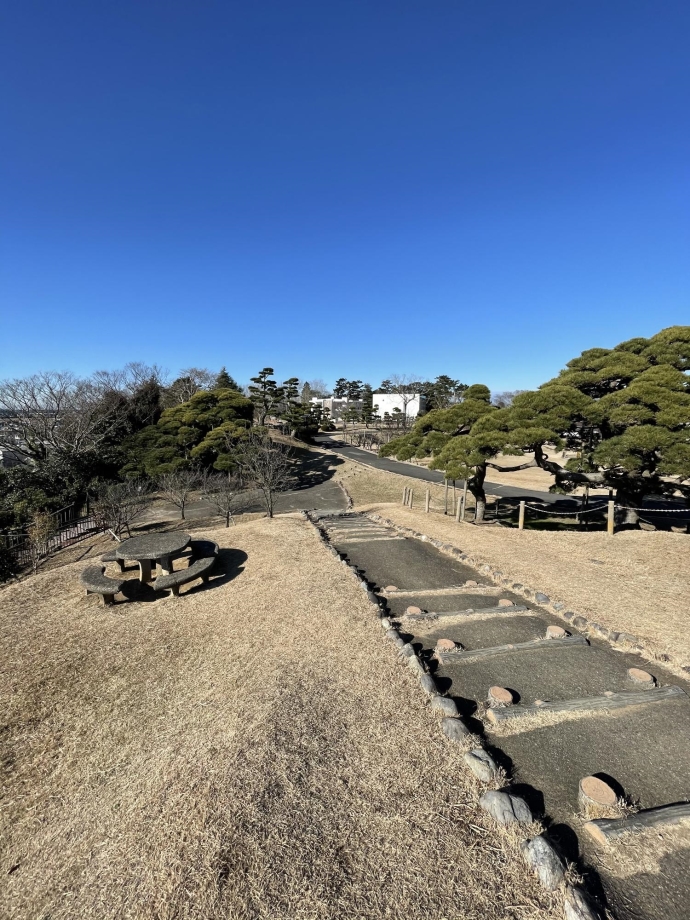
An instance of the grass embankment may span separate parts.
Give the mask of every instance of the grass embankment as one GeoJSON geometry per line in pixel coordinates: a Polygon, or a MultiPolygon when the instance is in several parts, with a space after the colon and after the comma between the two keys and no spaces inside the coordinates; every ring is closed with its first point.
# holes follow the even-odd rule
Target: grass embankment
{"type": "Polygon", "coordinates": [[[224,575],[178,599],[126,602],[104,610],[95,596],[84,597],[77,580],[85,559],[31,577],[2,591],[0,674],[5,721],[1,735],[3,778],[0,914],[8,918],[157,918],[227,918],[437,918],[546,920],[561,914],[524,869],[515,838],[497,829],[476,806],[478,786],[461,762],[461,753],[443,738],[411,673],[397,663],[358,584],[324,549],[312,527],[297,516],[286,516],[203,533],[234,551],[223,554],[224,575]]]}
{"type": "MultiPolygon", "coordinates": [[[[430,491],[432,513],[443,514],[445,505],[445,487],[442,483],[427,482],[422,480],[368,467],[353,461],[347,460],[335,469],[335,476],[343,485],[357,507],[378,502],[401,502],[403,490],[406,486],[413,490],[413,507],[424,509],[426,488],[430,491]]],[[[451,486],[448,496],[448,513],[452,514],[453,500],[453,491],[451,486]]],[[[468,491],[467,500],[467,507],[473,511],[475,502],[468,491]]],[[[458,502],[463,490],[456,486],[455,497],[458,502]]]]}

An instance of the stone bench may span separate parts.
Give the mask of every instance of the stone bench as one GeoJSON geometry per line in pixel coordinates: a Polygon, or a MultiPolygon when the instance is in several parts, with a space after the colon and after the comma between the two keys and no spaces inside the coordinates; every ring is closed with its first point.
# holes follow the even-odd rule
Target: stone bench
{"type": "Polygon", "coordinates": [[[170,589],[174,596],[179,596],[179,590],[181,586],[197,579],[201,578],[203,583],[207,583],[210,575],[210,572],[217,560],[216,556],[214,555],[209,557],[197,559],[186,568],[171,572],[170,574],[157,577],[153,585],[155,592],[170,589]]]}
{"type": "Polygon", "coordinates": [[[193,540],[190,544],[191,551],[190,556],[191,562],[204,558],[217,557],[219,552],[219,547],[217,543],[209,540],[193,540]]]}
{"type": "Polygon", "coordinates": [[[117,558],[116,553],[116,548],[105,553],[100,557],[100,561],[105,563],[116,562],[119,564],[120,570],[124,572],[126,568],[125,561],[117,558]]]}
{"type": "Polygon", "coordinates": [[[114,595],[121,591],[126,579],[113,579],[104,575],[105,570],[105,566],[89,566],[80,574],[80,581],[86,590],[87,595],[91,593],[101,594],[103,606],[114,604],[114,595]]]}

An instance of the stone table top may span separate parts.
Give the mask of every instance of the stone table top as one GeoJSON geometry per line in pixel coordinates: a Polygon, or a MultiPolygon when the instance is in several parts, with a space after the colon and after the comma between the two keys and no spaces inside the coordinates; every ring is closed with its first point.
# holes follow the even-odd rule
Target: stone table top
{"type": "Polygon", "coordinates": [[[126,560],[155,560],[176,555],[182,552],[192,539],[188,533],[176,532],[143,535],[127,539],[116,548],[116,558],[126,560]]]}

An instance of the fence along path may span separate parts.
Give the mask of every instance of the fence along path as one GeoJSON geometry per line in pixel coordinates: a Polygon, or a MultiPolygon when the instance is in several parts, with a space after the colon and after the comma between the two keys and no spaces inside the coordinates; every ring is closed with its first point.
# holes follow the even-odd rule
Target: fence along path
{"type": "Polygon", "coordinates": [[[53,531],[43,543],[35,547],[27,533],[8,533],[0,534],[0,539],[15,559],[17,567],[23,568],[32,564],[36,557],[43,558],[58,550],[78,542],[88,536],[105,530],[104,525],[98,521],[95,514],[88,505],[84,506],[72,504],[51,514],[53,521],[53,531]]]}

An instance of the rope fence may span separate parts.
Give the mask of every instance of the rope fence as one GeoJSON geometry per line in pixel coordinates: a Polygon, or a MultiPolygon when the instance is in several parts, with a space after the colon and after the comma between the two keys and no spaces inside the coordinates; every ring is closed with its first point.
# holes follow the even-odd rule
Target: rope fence
{"type": "Polygon", "coordinates": [[[524,500],[520,501],[518,526],[519,530],[524,530],[525,511],[529,510],[532,514],[537,514],[547,517],[576,516],[578,519],[588,514],[605,513],[607,521],[607,534],[613,537],[615,530],[615,510],[641,512],[645,514],[690,514],[690,508],[665,508],[635,507],[618,504],[612,498],[608,502],[598,504],[591,508],[587,507],[573,511],[566,511],[540,508],[526,503],[524,500]]]}
{"type": "MultiPolygon", "coordinates": [[[[528,510],[530,514],[553,518],[572,517],[579,519],[588,515],[601,514],[605,516],[607,533],[612,537],[615,531],[615,511],[632,511],[650,514],[681,514],[690,515],[690,507],[678,508],[633,507],[620,504],[611,499],[591,506],[587,506],[571,511],[561,510],[552,505],[548,507],[539,507],[529,503],[525,500],[520,500],[518,510],[518,529],[523,531],[525,524],[525,515],[528,510]]],[[[458,522],[464,522],[468,503],[467,489],[466,485],[456,500],[454,487],[452,497],[449,493],[448,481],[446,481],[444,508],[444,514],[448,514],[448,501],[450,497],[450,514],[458,522]]],[[[406,486],[403,490],[402,504],[412,509],[414,501],[414,490],[406,486]]],[[[427,488],[424,497],[424,511],[428,514],[431,510],[431,490],[427,488]]],[[[513,514],[499,516],[499,507],[500,499],[496,499],[493,521],[506,520],[513,514]]]]}
{"type": "MultiPolygon", "coordinates": [[[[601,504],[595,507],[589,509],[573,511],[550,511],[527,504],[525,504],[525,507],[537,513],[552,516],[580,515],[603,511],[607,510],[607,504],[601,504]]],[[[667,509],[644,507],[633,507],[614,503],[614,508],[620,510],[627,510],[650,513],[679,513],[690,514],[690,508],[667,509]]]]}

